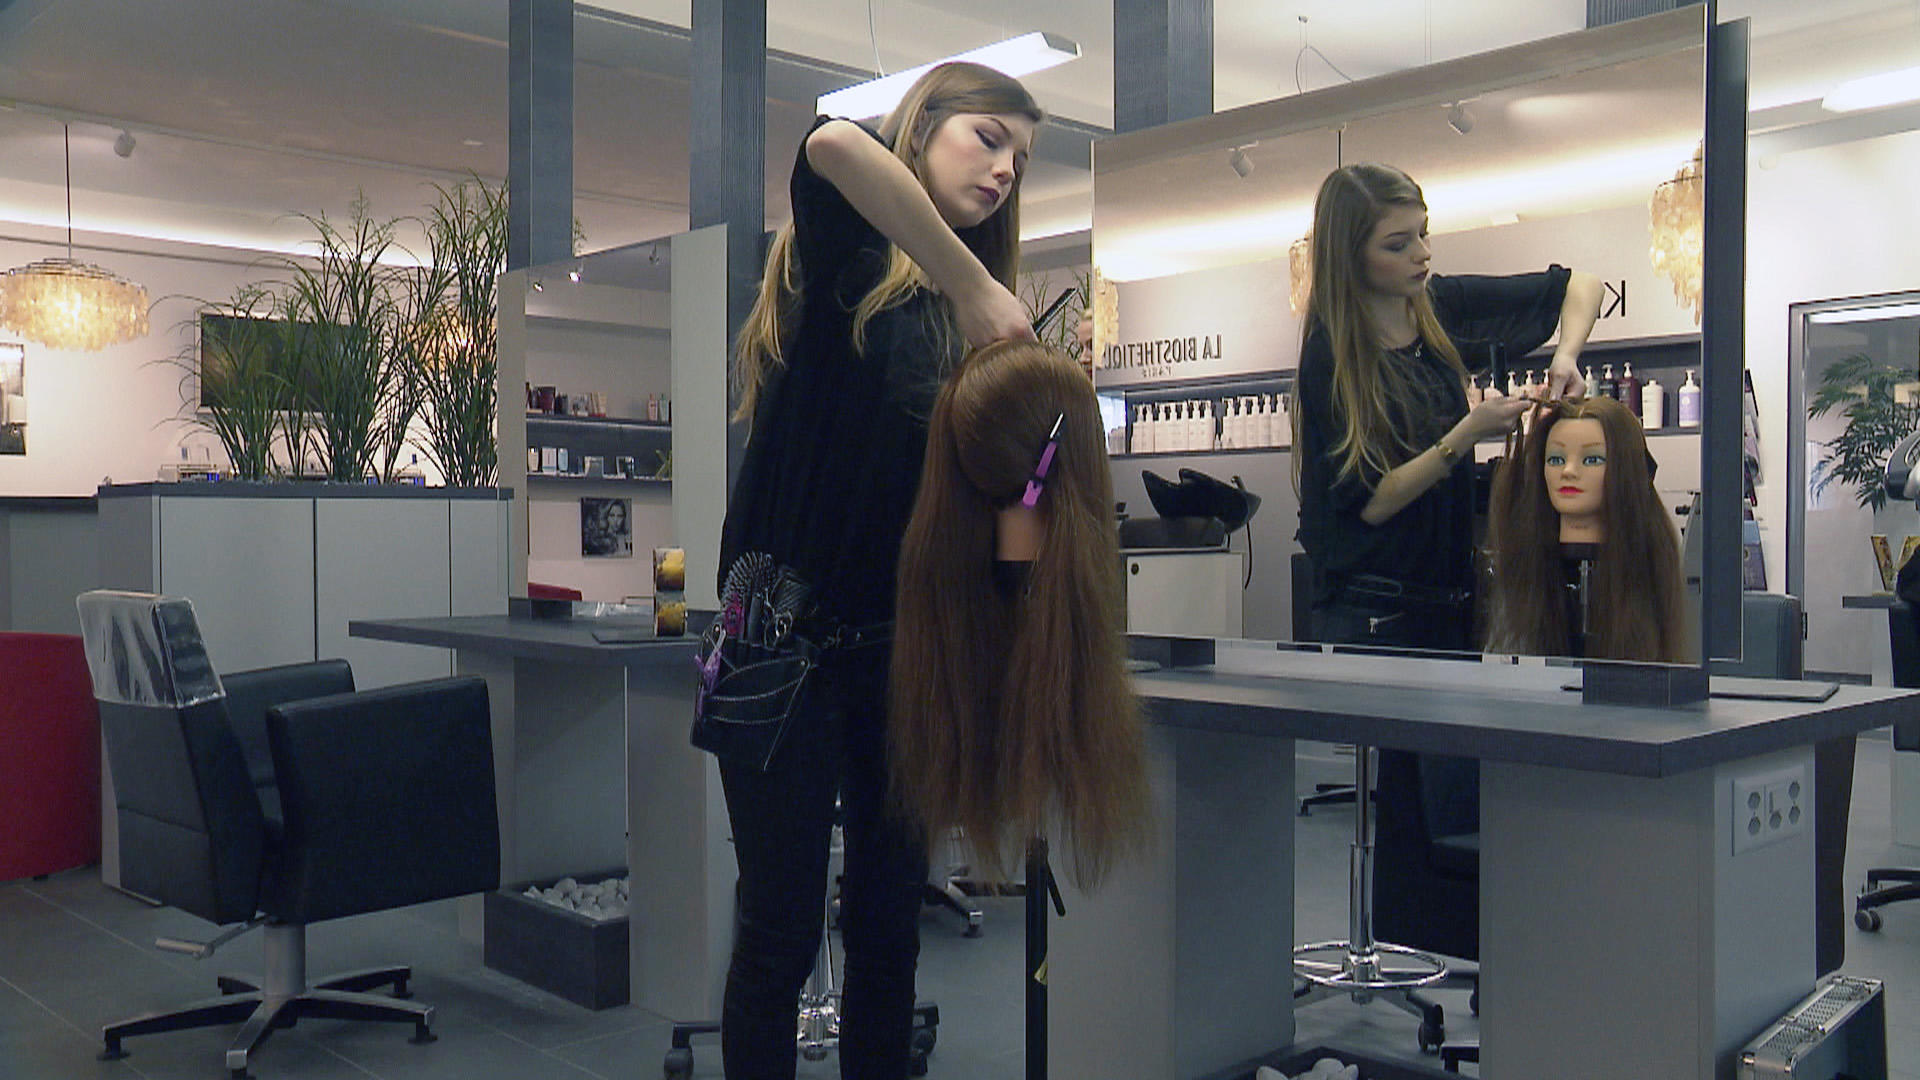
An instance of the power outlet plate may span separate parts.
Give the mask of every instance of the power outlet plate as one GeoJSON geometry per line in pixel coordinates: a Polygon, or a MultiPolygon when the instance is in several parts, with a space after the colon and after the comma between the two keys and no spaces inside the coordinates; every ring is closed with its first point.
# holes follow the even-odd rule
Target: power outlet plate
{"type": "Polygon", "coordinates": [[[1811,815],[1811,795],[1804,766],[1795,766],[1733,779],[1732,784],[1732,853],[1738,855],[1804,833],[1811,815]]]}

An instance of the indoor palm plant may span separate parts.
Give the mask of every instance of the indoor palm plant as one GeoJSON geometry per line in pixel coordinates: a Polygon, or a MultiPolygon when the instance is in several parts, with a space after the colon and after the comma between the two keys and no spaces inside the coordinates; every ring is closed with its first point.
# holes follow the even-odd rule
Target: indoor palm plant
{"type": "Polygon", "coordinates": [[[1865,354],[1854,354],[1827,366],[1807,413],[1815,419],[1837,409],[1847,422],[1841,434],[1823,444],[1826,452],[1811,472],[1811,484],[1816,495],[1836,480],[1853,487],[1860,505],[1879,511],[1887,501],[1882,479],[1888,458],[1899,441],[1920,426],[1920,403],[1901,399],[1895,389],[1914,384],[1919,377],[1913,364],[1888,364],[1865,354]]]}

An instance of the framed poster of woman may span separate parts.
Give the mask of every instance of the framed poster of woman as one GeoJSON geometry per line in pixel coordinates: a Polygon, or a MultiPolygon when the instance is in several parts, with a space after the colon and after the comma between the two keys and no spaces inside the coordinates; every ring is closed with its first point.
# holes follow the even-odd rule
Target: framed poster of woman
{"type": "Polygon", "coordinates": [[[631,500],[623,498],[581,497],[580,501],[581,511],[581,552],[584,557],[632,557],[631,500]]]}

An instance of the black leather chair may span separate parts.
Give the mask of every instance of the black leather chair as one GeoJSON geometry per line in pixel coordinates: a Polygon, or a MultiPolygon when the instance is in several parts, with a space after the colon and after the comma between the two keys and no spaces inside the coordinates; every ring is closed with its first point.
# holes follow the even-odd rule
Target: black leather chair
{"type": "Polygon", "coordinates": [[[210,667],[187,601],[143,594],[94,592],[79,598],[84,637],[113,777],[124,888],[229,928],[206,943],[160,940],[159,947],[204,957],[241,932],[264,923],[264,977],[219,976],[220,996],[105,1026],[103,1060],[125,1057],[122,1041],[131,1036],[241,1022],[224,1062],[234,1077],[246,1076],[250,1055],[272,1032],[307,1017],[412,1023],[416,1042],[432,1041],[433,1007],[407,1002],[410,967],[381,967],[306,982],[306,928],[310,923],[495,889],[501,876],[487,691],[481,678],[444,679],[355,694],[345,661],[307,663],[219,677],[210,667]],[[394,997],[365,993],[389,985],[394,997]]]}
{"type": "MultiPolygon", "coordinates": [[[[1868,869],[1865,885],[1855,899],[1854,923],[1860,930],[1871,932],[1880,930],[1883,921],[1879,907],[1920,897],[1920,869],[1879,867],[1868,869]]],[[[1897,597],[1888,611],[1893,681],[1896,687],[1920,689],[1920,609],[1897,597]]],[[[1893,727],[1893,745],[1896,752],[1920,751],[1920,715],[1896,722],[1893,727]]],[[[1907,588],[1906,575],[1903,567],[1902,588],[1907,588]]]]}

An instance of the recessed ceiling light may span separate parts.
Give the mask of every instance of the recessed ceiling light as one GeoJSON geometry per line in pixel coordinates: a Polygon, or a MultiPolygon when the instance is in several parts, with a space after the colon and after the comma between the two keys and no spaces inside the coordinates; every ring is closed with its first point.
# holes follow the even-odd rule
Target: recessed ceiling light
{"type": "Polygon", "coordinates": [[[462,140],[463,145],[469,147],[477,148],[485,145],[484,141],[477,139],[467,138],[462,140]]]}

